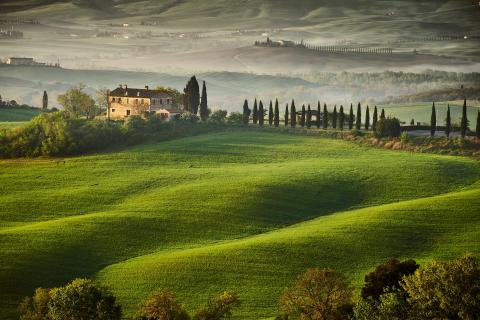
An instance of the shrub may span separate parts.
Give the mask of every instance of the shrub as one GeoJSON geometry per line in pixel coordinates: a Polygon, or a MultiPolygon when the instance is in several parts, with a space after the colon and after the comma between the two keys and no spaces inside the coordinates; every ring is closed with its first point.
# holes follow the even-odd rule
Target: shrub
{"type": "Polygon", "coordinates": [[[358,320],[400,320],[415,319],[412,315],[404,293],[398,292],[388,292],[381,294],[378,301],[370,298],[365,299],[361,297],[354,308],[354,318],[358,320]]]}
{"type": "Polygon", "coordinates": [[[244,117],[242,113],[234,112],[233,112],[229,114],[227,118],[227,123],[233,125],[239,125],[243,124],[243,117],[244,117]]]}
{"type": "Polygon", "coordinates": [[[396,118],[383,118],[385,119],[380,119],[377,124],[376,133],[377,137],[399,137],[401,133],[401,128],[400,121],[396,118]]]}
{"type": "Polygon", "coordinates": [[[140,309],[134,319],[139,320],[189,320],[190,317],[181,304],[177,300],[175,296],[171,291],[164,289],[152,293],[150,297],[146,299],[144,303],[141,305],[140,309]]]}
{"type": "Polygon", "coordinates": [[[195,123],[199,122],[200,118],[197,115],[190,112],[186,112],[182,114],[181,114],[177,121],[185,123],[195,123]]]}
{"type": "Polygon", "coordinates": [[[351,286],[343,275],[331,269],[310,269],[298,278],[292,288],[285,289],[280,301],[280,309],[287,315],[296,315],[305,320],[328,319],[340,319],[347,318],[348,314],[352,307],[353,295],[351,286]]]}
{"type": "Polygon", "coordinates": [[[227,115],[227,111],[225,110],[217,110],[213,112],[212,112],[208,120],[208,122],[215,124],[224,124],[226,120],[227,115]]]}
{"type": "Polygon", "coordinates": [[[224,293],[212,299],[206,307],[199,309],[193,318],[195,320],[218,320],[228,318],[232,315],[232,309],[240,304],[240,302],[236,293],[229,291],[225,291],[224,293]]]}

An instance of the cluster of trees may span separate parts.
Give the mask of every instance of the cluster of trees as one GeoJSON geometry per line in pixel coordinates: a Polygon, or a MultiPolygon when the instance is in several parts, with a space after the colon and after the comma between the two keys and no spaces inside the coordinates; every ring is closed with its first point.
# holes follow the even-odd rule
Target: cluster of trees
{"type": "Polygon", "coordinates": [[[197,116],[199,110],[200,119],[205,122],[209,116],[208,104],[207,95],[206,85],[205,80],[203,83],[202,94],[200,97],[199,86],[198,82],[195,76],[192,76],[184,89],[184,107],[185,111],[189,112],[197,116]]]}
{"type": "Polygon", "coordinates": [[[305,320],[351,319],[370,320],[458,319],[467,320],[477,319],[480,314],[480,266],[477,260],[471,256],[466,256],[446,262],[432,261],[422,268],[413,260],[400,261],[393,258],[384,264],[376,267],[373,271],[365,276],[365,282],[358,300],[354,301],[353,288],[344,275],[332,269],[311,269],[299,277],[292,287],[285,290],[280,300],[280,309],[282,313],[276,319],[289,319],[293,317],[305,320]]]}
{"type": "MultiPolygon", "coordinates": [[[[372,130],[381,136],[399,136],[401,128],[399,120],[395,118],[387,118],[383,108],[379,116],[377,107],[375,106],[373,112],[372,122],[370,124],[370,106],[366,107],[364,124],[362,121],[362,107],[360,103],[357,106],[355,114],[353,104],[351,104],[349,112],[347,115],[342,105],[338,110],[336,105],[331,113],[325,103],[322,111],[320,102],[319,101],[316,110],[312,110],[311,106],[302,106],[301,111],[297,111],[294,99],[290,106],[286,104],[283,120],[284,126],[294,128],[298,126],[309,129],[313,126],[320,128],[326,129],[330,128],[343,130],[347,128],[350,130],[357,129],[372,130]]],[[[261,127],[265,125],[265,117],[267,116],[269,126],[279,127],[280,123],[280,116],[278,98],[275,102],[274,108],[271,100],[268,110],[265,109],[261,100],[259,102],[255,99],[252,111],[249,107],[248,100],[244,100],[243,111],[243,125],[249,125],[251,119],[253,124],[261,127]]]]}
{"type": "MultiPolygon", "coordinates": [[[[476,258],[468,255],[453,260],[442,262],[433,260],[422,268],[413,260],[400,261],[396,259],[390,259],[366,275],[359,297],[355,298],[353,286],[343,274],[332,269],[311,269],[300,275],[291,287],[285,289],[279,301],[280,314],[275,319],[330,320],[352,319],[363,320],[383,320],[448,319],[475,320],[480,314],[480,264],[476,258]]],[[[19,306],[21,320],[76,320],[87,319],[118,320],[122,319],[122,309],[115,297],[109,290],[88,279],[76,279],[65,286],[51,289],[37,288],[32,297],[26,297],[19,306]]],[[[162,289],[153,292],[140,306],[133,319],[138,320],[218,320],[230,318],[235,308],[241,304],[236,292],[227,291],[213,298],[204,306],[199,308],[192,317],[170,290],[162,289]]]]}
{"type": "MultiPolygon", "coordinates": [[[[76,279],[62,287],[49,289],[37,288],[32,297],[26,297],[19,306],[20,320],[84,320],[88,319],[107,320],[122,320],[122,308],[117,302],[115,297],[108,289],[88,279],[76,279]]],[[[240,300],[235,292],[226,291],[210,300],[207,305],[201,307],[191,316],[170,290],[162,289],[153,292],[140,306],[132,320],[219,320],[229,318],[232,314],[234,308],[240,304],[240,300]]]]}
{"type": "MultiPolygon", "coordinates": [[[[464,139],[469,129],[469,121],[467,115],[467,103],[465,98],[462,110],[462,115],[460,123],[460,128],[461,135],[464,139]]],[[[431,136],[434,137],[437,130],[437,113],[435,103],[433,103],[432,108],[430,126],[431,136]]],[[[450,107],[448,104],[447,108],[447,112],[445,120],[445,134],[448,138],[453,130],[453,128],[451,116],[450,107]]],[[[477,138],[480,138],[480,109],[477,114],[477,123],[475,133],[477,138]]]]}

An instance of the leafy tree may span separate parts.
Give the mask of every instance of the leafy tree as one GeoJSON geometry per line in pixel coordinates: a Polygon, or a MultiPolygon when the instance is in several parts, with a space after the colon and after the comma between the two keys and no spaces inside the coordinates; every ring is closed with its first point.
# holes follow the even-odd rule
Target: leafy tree
{"type": "Polygon", "coordinates": [[[321,122],[320,123],[321,115],[321,111],[320,102],[318,102],[317,109],[316,120],[316,124],[317,128],[320,128],[321,122]]]}
{"type": "Polygon", "coordinates": [[[273,124],[274,119],[273,106],[272,101],[270,101],[268,117],[269,125],[272,126],[273,124]]]}
{"type": "Polygon", "coordinates": [[[305,105],[302,105],[301,118],[301,126],[302,128],[305,127],[306,119],[306,114],[305,105]]]}
{"type": "Polygon", "coordinates": [[[436,130],[436,114],[435,103],[433,103],[432,108],[431,118],[430,129],[431,133],[431,137],[434,137],[436,130]]]}
{"type": "Polygon", "coordinates": [[[463,138],[467,135],[466,134],[468,127],[467,108],[466,100],[465,98],[462,111],[461,126],[461,135],[463,138]]]}
{"type": "Polygon", "coordinates": [[[262,101],[260,100],[259,104],[258,117],[258,121],[260,126],[263,127],[264,123],[264,109],[262,101]]]}
{"type": "Polygon", "coordinates": [[[178,121],[185,123],[195,123],[199,122],[200,118],[197,115],[190,112],[183,112],[178,119],[178,121]]]}
{"type": "Polygon", "coordinates": [[[309,129],[311,128],[311,124],[312,114],[310,104],[309,104],[307,109],[306,124],[307,128],[309,129]]]}
{"type": "Polygon", "coordinates": [[[349,130],[352,130],[353,128],[354,117],[353,108],[353,104],[351,104],[349,116],[349,130]]]}
{"type": "Polygon", "coordinates": [[[110,91],[106,88],[101,88],[97,90],[95,100],[97,107],[98,111],[102,112],[107,111],[108,114],[109,100],[109,93],[110,91]]]}
{"type": "Polygon", "coordinates": [[[380,119],[385,119],[386,118],[385,114],[385,110],[382,108],[380,119]]]}
{"type": "Polygon", "coordinates": [[[171,291],[164,289],[153,292],[145,301],[141,306],[135,317],[135,320],[188,320],[191,318],[183,307],[177,300],[175,295],[171,291]]]}
{"type": "Polygon", "coordinates": [[[477,118],[476,131],[476,137],[479,138],[480,138],[480,109],[477,114],[477,118]]]}
{"type": "Polygon", "coordinates": [[[280,120],[279,111],[279,105],[278,100],[277,98],[275,102],[274,117],[274,125],[275,127],[279,127],[280,120]]]}
{"type": "Polygon", "coordinates": [[[207,306],[202,308],[198,310],[192,320],[219,320],[229,318],[231,317],[233,308],[239,305],[240,301],[237,294],[231,291],[225,291],[224,293],[214,298],[209,302],[207,306]]]}
{"type": "Polygon", "coordinates": [[[257,99],[255,99],[253,109],[253,124],[255,124],[255,126],[258,122],[258,112],[259,114],[258,110],[257,99]]]}
{"type": "Polygon", "coordinates": [[[48,96],[46,91],[44,91],[43,95],[42,104],[42,108],[43,110],[47,110],[48,108],[48,96]]]}
{"type": "Polygon", "coordinates": [[[286,106],[284,118],[285,123],[285,127],[287,127],[289,123],[289,112],[288,103],[286,106]]]}
{"type": "Polygon", "coordinates": [[[356,129],[359,130],[361,129],[361,105],[359,102],[357,108],[356,125],[356,129]]]}
{"type": "Polygon", "coordinates": [[[34,293],[33,297],[25,297],[19,306],[20,320],[44,320],[48,319],[49,307],[49,303],[51,299],[50,293],[50,289],[37,288],[34,293]]]}
{"type": "Polygon", "coordinates": [[[449,137],[451,132],[452,127],[451,122],[451,116],[450,107],[448,104],[447,109],[447,114],[445,122],[445,133],[447,137],[449,137]]]}
{"type": "Polygon", "coordinates": [[[368,104],[366,109],[365,124],[365,129],[368,130],[369,130],[370,124],[370,114],[369,107],[368,104]]]}
{"type": "Polygon", "coordinates": [[[332,116],[332,125],[333,129],[336,129],[337,127],[337,109],[335,104],[334,109],[332,116]]]}
{"type": "Polygon", "coordinates": [[[403,277],[413,274],[417,270],[419,266],[415,261],[411,259],[401,262],[396,259],[390,259],[383,264],[378,266],[371,272],[365,276],[365,283],[361,291],[362,298],[366,299],[371,298],[374,300],[378,301],[380,296],[387,290],[393,291],[401,289],[400,282],[403,277]]]}
{"type": "Polygon", "coordinates": [[[376,130],[378,119],[377,106],[375,106],[374,109],[372,125],[372,129],[375,133],[376,130]]]}
{"type": "Polygon", "coordinates": [[[201,95],[200,110],[200,117],[202,121],[207,121],[207,120],[209,116],[208,106],[207,93],[206,85],[205,81],[203,81],[202,96],[201,95]]]}
{"type": "Polygon", "coordinates": [[[244,122],[244,117],[242,113],[236,112],[230,112],[227,118],[227,122],[228,124],[237,125],[242,125],[244,122]]]}
{"type": "Polygon", "coordinates": [[[399,137],[401,133],[401,128],[400,121],[396,118],[386,118],[384,119],[380,119],[377,124],[377,129],[375,133],[378,137],[399,137]]]}
{"type": "Polygon", "coordinates": [[[345,116],[343,107],[341,104],[340,108],[339,117],[339,127],[342,131],[344,128],[345,116]]]}
{"type": "Polygon", "coordinates": [[[248,100],[246,99],[245,99],[243,107],[243,123],[246,127],[249,123],[251,111],[249,108],[248,104],[248,100]]]}
{"type": "Polygon", "coordinates": [[[296,119],[297,121],[296,109],[295,105],[294,100],[292,100],[291,109],[291,127],[294,128],[296,127],[296,119]]]}
{"type": "Polygon", "coordinates": [[[323,125],[323,129],[327,129],[328,127],[328,113],[327,106],[328,105],[324,104],[323,113],[323,119],[322,117],[323,125]]]}
{"type": "Polygon", "coordinates": [[[355,320],[414,320],[415,318],[411,311],[411,309],[406,299],[406,294],[403,292],[386,292],[381,295],[378,301],[370,298],[365,299],[361,297],[353,309],[355,320]]]}
{"type": "Polygon", "coordinates": [[[91,280],[85,279],[75,279],[64,287],[56,288],[50,290],[50,300],[48,303],[48,319],[53,320],[79,320],[88,319],[111,320],[121,319],[121,308],[116,302],[116,298],[105,288],[99,286],[91,280]]]}
{"type": "Polygon", "coordinates": [[[404,278],[402,285],[408,296],[408,300],[414,312],[419,319],[477,319],[480,314],[480,266],[477,259],[469,255],[450,261],[444,262],[432,261],[424,267],[417,270],[414,274],[404,278]]]}
{"type": "Polygon", "coordinates": [[[84,116],[88,119],[94,118],[95,112],[95,102],[93,98],[89,95],[84,92],[85,87],[82,83],[71,88],[64,94],[58,96],[58,102],[62,105],[64,109],[70,116],[75,117],[79,117],[84,116]]]}
{"type": "Polygon", "coordinates": [[[280,301],[280,308],[287,316],[295,315],[304,320],[314,320],[345,319],[352,306],[353,297],[352,288],[343,275],[331,269],[310,269],[298,278],[292,287],[285,289],[280,301]]]}
{"type": "Polygon", "coordinates": [[[228,112],[225,110],[217,110],[213,112],[212,113],[208,120],[209,123],[213,123],[219,125],[224,124],[226,121],[228,112]]]}

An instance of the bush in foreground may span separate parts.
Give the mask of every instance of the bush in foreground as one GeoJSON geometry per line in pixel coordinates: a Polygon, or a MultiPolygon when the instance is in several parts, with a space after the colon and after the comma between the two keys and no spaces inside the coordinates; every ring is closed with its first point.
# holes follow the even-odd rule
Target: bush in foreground
{"type": "Polygon", "coordinates": [[[153,292],[145,301],[141,306],[137,314],[134,318],[136,320],[189,320],[190,318],[187,312],[182,305],[178,302],[176,296],[170,291],[165,289],[153,292]]]}
{"type": "Polygon", "coordinates": [[[399,137],[401,133],[401,128],[400,121],[396,118],[383,118],[378,121],[375,133],[377,136],[381,138],[386,137],[399,137]]]}

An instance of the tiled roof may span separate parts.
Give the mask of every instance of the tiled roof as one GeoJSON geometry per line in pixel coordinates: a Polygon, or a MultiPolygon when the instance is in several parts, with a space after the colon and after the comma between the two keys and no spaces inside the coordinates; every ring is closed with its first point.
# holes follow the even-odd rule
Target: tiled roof
{"type": "Polygon", "coordinates": [[[153,98],[151,97],[160,98],[171,98],[171,96],[161,91],[157,90],[145,89],[129,88],[117,87],[117,88],[110,92],[110,96],[118,96],[136,98],[134,97],[141,98],[153,98]]]}

